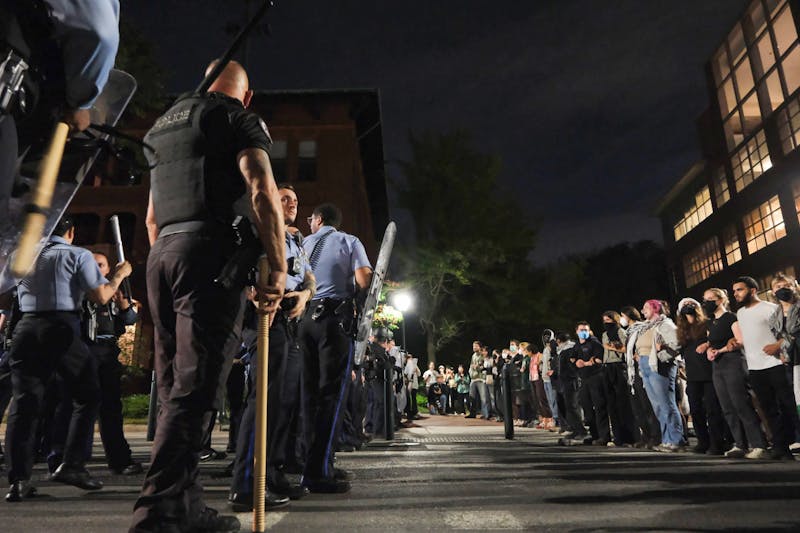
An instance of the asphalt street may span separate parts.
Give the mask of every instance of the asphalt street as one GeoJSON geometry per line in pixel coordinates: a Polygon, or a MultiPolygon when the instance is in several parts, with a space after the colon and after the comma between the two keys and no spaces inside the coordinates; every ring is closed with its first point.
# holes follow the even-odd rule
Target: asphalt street
{"type": "MultiPolygon", "coordinates": [[[[374,441],[361,451],[339,454],[339,465],[354,472],[353,491],[343,495],[310,495],[281,510],[267,513],[271,531],[364,531],[535,530],[567,532],[598,531],[800,531],[800,460],[794,463],[721,459],[687,453],[665,454],[640,450],[591,447],[558,447],[555,433],[519,428],[513,441],[504,440],[501,424],[450,416],[429,418],[397,433],[395,442],[374,441]]],[[[38,483],[41,496],[15,505],[0,501],[0,533],[33,532],[85,533],[126,531],[142,476],[127,477],[110,474],[101,461],[102,451],[98,446],[90,470],[106,483],[102,491],[91,493],[45,481],[38,483]]],[[[202,463],[202,478],[209,505],[225,512],[229,479],[218,477],[228,460],[202,463]]],[[[137,458],[146,461],[149,452],[142,427],[125,427],[137,458]]],[[[250,530],[251,515],[239,514],[245,532],[250,530]]],[[[224,449],[225,434],[219,433],[214,442],[224,449]]],[[[44,465],[36,465],[35,478],[44,476],[44,465]]]]}

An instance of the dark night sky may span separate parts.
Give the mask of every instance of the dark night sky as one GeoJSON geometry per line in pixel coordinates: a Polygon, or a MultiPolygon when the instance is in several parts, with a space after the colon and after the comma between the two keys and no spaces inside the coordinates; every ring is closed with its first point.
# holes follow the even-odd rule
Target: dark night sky
{"type": "MultiPolygon", "coordinates": [[[[273,37],[258,37],[251,42],[248,66],[254,88],[276,89],[378,87],[382,94],[385,147],[389,176],[398,174],[391,162],[408,157],[407,134],[408,130],[469,128],[483,150],[501,155],[504,165],[501,181],[502,191],[525,205],[521,217],[544,218],[536,253],[537,263],[565,254],[623,241],[650,238],[660,240],[660,224],[649,215],[660,197],[699,156],[694,120],[708,106],[703,66],[747,4],[748,0],[549,0],[505,1],[454,0],[389,2],[360,0],[279,0],[269,16],[273,37]]],[[[224,33],[225,25],[244,19],[244,0],[166,0],[159,2],[123,2],[123,14],[156,43],[171,92],[194,87],[209,59],[222,53],[231,38],[224,33]]]]}

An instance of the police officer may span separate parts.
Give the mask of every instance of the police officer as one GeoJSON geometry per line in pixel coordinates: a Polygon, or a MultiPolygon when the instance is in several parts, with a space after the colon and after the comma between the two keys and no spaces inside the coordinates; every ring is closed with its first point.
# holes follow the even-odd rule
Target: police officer
{"type": "MultiPolygon", "coordinates": [[[[286,293],[280,307],[276,312],[269,334],[269,369],[267,429],[267,507],[275,507],[288,503],[285,495],[297,500],[305,494],[303,489],[290,483],[280,468],[287,462],[286,451],[295,446],[289,444],[291,419],[300,402],[301,354],[297,339],[297,322],[315,292],[315,279],[301,244],[302,237],[296,230],[292,232],[287,228],[294,223],[297,215],[298,199],[292,185],[282,184],[278,188],[286,227],[285,242],[287,265],[286,293]]],[[[240,425],[230,498],[233,509],[238,512],[249,511],[253,506],[253,458],[255,435],[257,357],[250,356],[250,385],[247,403],[240,425]]]]}
{"type": "Polygon", "coordinates": [[[367,409],[365,430],[368,434],[377,435],[384,434],[386,430],[386,418],[385,369],[389,362],[389,351],[392,346],[393,333],[387,328],[380,327],[375,330],[368,346],[367,364],[365,370],[365,378],[368,385],[367,394],[367,409]]]}
{"type": "MultiPolygon", "coordinates": [[[[254,225],[270,265],[269,288],[258,292],[268,312],[274,312],[283,294],[286,280],[285,233],[280,204],[267,153],[272,141],[262,120],[245,109],[252,97],[246,72],[238,63],[230,62],[205,93],[184,95],[154,123],[145,140],[158,151],[159,164],[151,173],[151,191],[146,222],[152,246],[147,265],[148,298],[155,329],[155,367],[160,405],[158,424],[151,454],[151,465],[134,508],[132,531],[238,531],[241,523],[234,517],[221,515],[204,504],[198,478],[198,466],[205,416],[218,408],[216,401],[240,342],[246,280],[238,277],[216,282],[229,262],[251,257],[235,244],[232,222],[239,222],[237,233],[244,247],[248,241],[248,229],[241,224],[234,205],[246,194],[254,225]]],[[[245,264],[243,272],[254,265],[245,264]]]]}
{"type": "Polygon", "coordinates": [[[102,484],[91,476],[85,468],[85,446],[92,432],[99,398],[95,362],[81,338],[79,308],[84,295],[96,304],[105,304],[113,297],[122,282],[131,272],[130,264],[125,262],[118,265],[109,281],[103,276],[89,251],[71,245],[75,232],[72,220],[65,216],[58,224],[31,273],[18,283],[18,297],[22,316],[13,333],[10,355],[14,403],[9,416],[7,434],[8,476],[11,486],[5,500],[13,502],[32,495],[35,491],[30,483],[33,460],[33,434],[42,409],[44,393],[54,373],[58,373],[71,394],[74,406],[62,462],[50,479],[88,490],[102,489],[102,484]]]}
{"type": "Polygon", "coordinates": [[[342,219],[340,210],[332,204],[323,204],[315,208],[308,220],[312,234],[302,242],[317,280],[317,293],[311,302],[301,323],[299,334],[305,357],[304,376],[310,416],[313,425],[302,483],[312,492],[337,493],[350,491],[350,484],[345,478],[347,473],[333,467],[335,447],[338,440],[346,394],[347,383],[351,375],[356,296],[363,297],[371,282],[372,270],[362,243],[354,236],[337,230],[342,219]]]}
{"type": "MultiPolygon", "coordinates": [[[[118,26],[119,0],[0,0],[0,229],[7,221],[8,203],[12,188],[18,150],[17,119],[21,128],[33,130],[30,135],[41,136],[48,135],[53,108],[61,108],[61,118],[75,130],[82,131],[90,124],[89,109],[104,87],[114,63],[119,40],[118,26]]],[[[34,139],[23,133],[23,145],[34,139]]]]}
{"type": "MultiPolygon", "coordinates": [[[[134,475],[143,472],[142,464],[132,459],[130,447],[124,435],[123,424],[120,380],[123,368],[118,358],[120,353],[118,339],[125,331],[125,327],[136,324],[138,314],[137,309],[122,291],[118,291],[109,303],[101,306],[89,301],[84,303],[84,330],[87,336],[87,343],[96,360],[98,372],[98,380],[101,396],[100,407],[98,415],[100,434],[109,468],[117,474],[134,475]]],[[[94,258],[102,274],[106,277],[110,270],[107,255],[100,253],[93,253],[94,258]]]]}

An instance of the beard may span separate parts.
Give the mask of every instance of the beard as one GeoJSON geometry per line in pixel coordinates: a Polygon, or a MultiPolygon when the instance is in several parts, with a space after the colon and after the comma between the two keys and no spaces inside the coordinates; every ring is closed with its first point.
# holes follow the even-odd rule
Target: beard
{"type": "Polygon", "coordinates": [[[740,302],[742,305],[747,306],[753,301],[753,297],[751,293],[747,293],[742,299],[740,302]]]}

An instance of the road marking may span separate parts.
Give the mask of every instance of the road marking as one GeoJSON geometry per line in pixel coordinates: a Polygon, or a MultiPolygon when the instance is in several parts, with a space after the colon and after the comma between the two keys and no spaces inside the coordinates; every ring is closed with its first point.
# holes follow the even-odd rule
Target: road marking
{"type": "MultiPolygon", "coordinates": [[[[278,524],[288,513],[284,512],[266,511],[265,516],[265,522],[266,530],[278,524]]],[[[252,511],[247,513],[236,513],[237,518],[239,518],[241,525],[241,531],[248,531],[252,529],[252,523],[253,515],[252,511]]]]}
{"type": "Polygon", "coordinates": [[[492,510],[473,511],[445,512],[444,518],[446,525],[455,530],[520,530],[524,529],[523,524],[511,513],[507,511],[492,510]]]}

